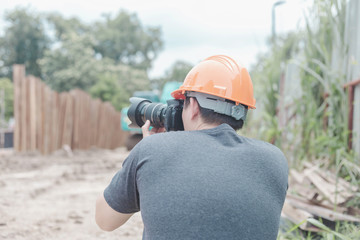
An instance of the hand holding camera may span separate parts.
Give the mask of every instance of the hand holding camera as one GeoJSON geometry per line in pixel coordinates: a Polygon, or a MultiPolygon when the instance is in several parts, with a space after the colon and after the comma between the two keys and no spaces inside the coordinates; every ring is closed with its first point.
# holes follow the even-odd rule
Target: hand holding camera
{"type": "Polygon", "coordinates": [[[143,137],[144,138],[153,134],[164,132],[167,130],[164,127],[158,128],[153,127],[150,131],[149,129],[150,129],[151,122],[148,120],[146,120],[145,124],[141,127],[142,131],[143,137]]]}
{"type": "Polygon", "coordinates": [[[144,126],[144,125],[148,119],[151,126],[157,129],[165,128],[166,131],[175,131],[184,130],[182,119],[183,100],[172,99],[167,101],[167,104],[157,103],[153,103],[149,100],[144,98],[131,97],[130,99],[131,105],[128,111],[128,116],[131,121],[130,127],[135,128],[144,126]]]}

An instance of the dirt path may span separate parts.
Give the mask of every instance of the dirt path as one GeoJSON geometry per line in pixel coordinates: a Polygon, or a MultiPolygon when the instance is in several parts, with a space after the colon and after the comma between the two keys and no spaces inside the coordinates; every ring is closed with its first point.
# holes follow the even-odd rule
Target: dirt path
{"type": "Polygon", "coordinates": [[[94,220],[95,204],[96,199],[110,181],[115,172],[119,169],[128,152],[122,148],[112,151],[94,149],[87,151],[78,151],[72,156],[61,150],[50,156],[28,155],[14,154],[10,150],[0,150],[0,239],[24,239],[28,240],[53,239],[67,239],[71,240],[82,239],[122,239],[126,240],[141,239],[143,226],[140,214],[136,214],[121,228],[109,233],[99,229],[94,220]]]}

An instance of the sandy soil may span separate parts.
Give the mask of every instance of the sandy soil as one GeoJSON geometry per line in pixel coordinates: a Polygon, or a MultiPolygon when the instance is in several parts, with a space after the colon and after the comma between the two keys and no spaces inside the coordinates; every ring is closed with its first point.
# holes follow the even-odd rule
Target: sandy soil
{"type": "Polygon", "coordinates": [[[86,239],[122,239],[126,240],[141,239],[143,226],[141,217],[139,213],[135,214],[123,227],[112,232],[105,232],[99,229],[94,220],[95,204],[96,199],[102,192],[121,165],[128,153],[125,149],[120,148],[113,151],[107,150],[92,149],[87,151],[76,151],[72,153],[60,150],[49,156],[41,156],[37,154],[14,154],[12,150],[0,150],[0,239],[24,239],[28,240],[57,239],[81,240],[86,239]]]}

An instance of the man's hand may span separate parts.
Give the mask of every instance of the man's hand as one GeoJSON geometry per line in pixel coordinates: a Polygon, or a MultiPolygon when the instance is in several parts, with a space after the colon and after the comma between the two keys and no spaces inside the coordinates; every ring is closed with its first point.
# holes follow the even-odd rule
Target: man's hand
{"type": "Polygon", "coordinates": [[[150,125],[150,121],[148,120],[146,120],[145,124],[141,127],[142,131],[143,137],[144,138],[153,134],[158,133],[164,132],[166,131],[164,127],[160,128],[157,128],[153,127],[150,132],[150,129],[149,131],[150,125]]]}

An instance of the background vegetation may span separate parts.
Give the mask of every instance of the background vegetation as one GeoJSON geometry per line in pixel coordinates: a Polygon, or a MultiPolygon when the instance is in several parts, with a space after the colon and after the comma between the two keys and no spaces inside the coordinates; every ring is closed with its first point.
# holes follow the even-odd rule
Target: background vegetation
{"type": "MultiPolygon", "coordinates": [[[[128,100],[136,90],[160,90],[166,81],[184,81],[179,75],[185,75],[191,65],[182,60],[169,69],[164,76],[154,79],[149,79],[148,72],[157,56],[163,47],[161,27],[144,26],[135,13],[120,11],[114,16],[105,13],[101,20],[87,24],[76,18],[66,18],[57,13],[39,13],[26,8],[17,8],[6,13],[4,19],[6,25],[3,34],[0,38],[0,78],[12,79],[12,64],[25,64],[27,73],[40,78],[54,90],[60,92],[78,88],[85,90],[93,96],[112,103],[116,109],[121,110],[121,108],[128,105],[128,100]]],[[[12,115],[12,108],[7,108],[6,118],[12,115]]]]}
{"type": "MultiPolygon", "coordinates": [[[[321,167],[329,169],[353,184],[359,186],[360,180],[359,156],[348,149],[348,109],[349,105],[345,85],[348,74],[345,70],[349,60],[345,38],[346,0],[315,0],[313,6],[305,13],[306,29],[281,36],[269,42],[269,51],[259,56],[258,61],[252,68],[251,74],[255,85],[261,87],[256,90],[262,104],[260,108],[264,110],[263,114],[259,116],[253,116],[249,128],[258,130],[248,133],[277,145],[286,153],[291,168],[301,169],[305,161],[317,161],[321,159],[321,167]],[[281,87],[282,77],[286,84],[294,84],[298,81],[299,85],[298,94],[291,97],[291,103],[285,103],[284,98],[289,97],[289,93],[282,92],[281,87]],[[297,73],[294,78],[286,78],[286,71],[290,65],[297,67],[297,73]],[[283,118],[281,110],[285,108],[293,114],[291,118],[285,119],[286,124],[282,125],[283,118]]],[[[325,232],[317,235],[306,235],[299,233],[296,226],[279,235],[279,239],[358,239],[360,235],[360,227],[349,223],[338,224],[334,231],[313,220],[314,225],[318,224],[325,232]]],[[[355,193],[355,198],[347,204],[356,207],[360,207],[360,195],[355,193]]]]}

